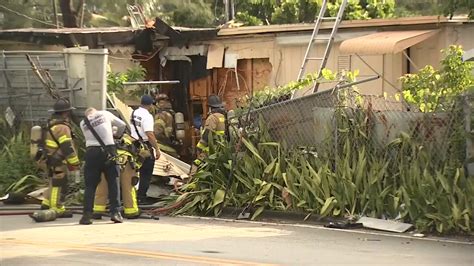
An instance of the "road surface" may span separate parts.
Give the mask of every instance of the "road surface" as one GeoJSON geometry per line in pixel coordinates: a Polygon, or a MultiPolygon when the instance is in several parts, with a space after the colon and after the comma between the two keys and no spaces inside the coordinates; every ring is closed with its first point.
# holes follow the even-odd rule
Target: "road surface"
{"type": "Polygon", "coordinates": [[[315,226],[299,226],[258,223],[246,223],[220,220],[179,217],[162,217],[160,221],[148,220],[127,220],[122,224],[113,224],[107,220],[96,221],[93,225],[87,226],[78,225],[79,215],[72,218],[45,223],[34,223],[28,216],[0,216],[1,238],[0,265],[188,265],[379,265],[474,265],[474,244],[454,241],[441,241],[384,235],[376,232],[370,233],[343,231],[315,226]]]}

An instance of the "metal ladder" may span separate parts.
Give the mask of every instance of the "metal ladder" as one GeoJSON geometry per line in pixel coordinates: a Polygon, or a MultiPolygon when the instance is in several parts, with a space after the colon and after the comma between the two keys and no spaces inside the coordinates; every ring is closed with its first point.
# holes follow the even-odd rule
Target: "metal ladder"
{"type": "Polygon", "coordinates": [[[342,19],[348,0],[342,0],[341,4],[336,17],[324,17],[327,7],[328,0],[323,0],[321,8],[315,24],[311,38],[306,50],[306,51],[298,76],[298,80],[304,79],[305,74],[305,70],[308,62],[313,60],[317,61],[321,61],[317,74],[317,78],[314,82],[312,90],[313,93],[317,92],[320,83],[318,80],[321,76],[321,71],[325,68],[334,40],[336,34],[340,23],[342,19]],[[327,42],[325,51],[323,57],[309,57],[312,48],[316,41],[325,41],[327,42]],[[320,37],[318,36],[321,24],[326,20],[334,20],[334,24],[329,38],[325,37],[320,37]]]}
{"type": "Polygon", "coordinates": [[[145,28],[146,22],[146,18],[141,7],[137,5],[127,5],[127,9],[130,16],[131,23],[133,28],[145,28]]]}

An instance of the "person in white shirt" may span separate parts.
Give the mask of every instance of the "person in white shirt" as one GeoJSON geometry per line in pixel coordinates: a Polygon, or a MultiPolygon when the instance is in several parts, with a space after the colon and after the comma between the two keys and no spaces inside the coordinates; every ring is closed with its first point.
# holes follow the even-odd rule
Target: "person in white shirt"
{"type": "Polygon", "coordinates": [[[144,161],[140,170],[140,178],[138,192],[138,202],[142,204],[146,203],[148,190],[153,172],[155,160],[160,159],[160,152],[156,138],[154,134],[154,118],[150,112],[153,107],[154,99],[149,95],[143,95],[141,99],[141,106],[132,112],[131,119],[131,136],[137,141],[143,142],[148,148],[150,152],[150,156],[144,161]],[[156,152],[152,152],[154,148],[156,152]]]}
{"type": "Polygon", "coordinates": [[[127,126],[124,122],[108,111],[98,111],[93,108],[88,108],[85,113],[86,118],[79,124],[86,140],[86,147],[84,173],[85,183],[83,218],[81,218],[80,224],[92,224],[94,199],[97,186],[100,182],[102,173],[106,176],[108,186],[111,220],[117,223],[121,223],[123,219],[120,213],[120,201],[118,177],[119,177],[119,170],[114,158],[117,154],[112,127],[116,125],[117,129],[116,136],[120,137],[124,132],[127,126]]]}

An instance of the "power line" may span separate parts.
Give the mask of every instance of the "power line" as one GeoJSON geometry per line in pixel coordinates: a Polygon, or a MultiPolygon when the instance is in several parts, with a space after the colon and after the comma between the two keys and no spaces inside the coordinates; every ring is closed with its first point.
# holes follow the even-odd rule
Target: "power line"
{"type": "Polygon", "coordinates": [[[31,20],[47,25],[51,26],[56,27],[56,25],[51,23],[34,18],[18,12],[7,7],[1,4],[0,3],[0,7],[15,14],[19,16],[21,16],[30,20],[31,20]]]}

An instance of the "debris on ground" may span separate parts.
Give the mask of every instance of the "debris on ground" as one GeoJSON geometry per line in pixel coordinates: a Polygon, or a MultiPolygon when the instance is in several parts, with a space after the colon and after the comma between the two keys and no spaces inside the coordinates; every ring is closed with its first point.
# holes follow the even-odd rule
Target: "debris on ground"
{"type": "Polygon", "coordinates": [[[414,226],[412,224],[404,223],[396,221],[379,219],[375,218],[365,217],[361,217],[358,221],[358,223],[362,223],[363,227],[373,229],[385,231],[401,233],[405,232],[414,226]]]}

